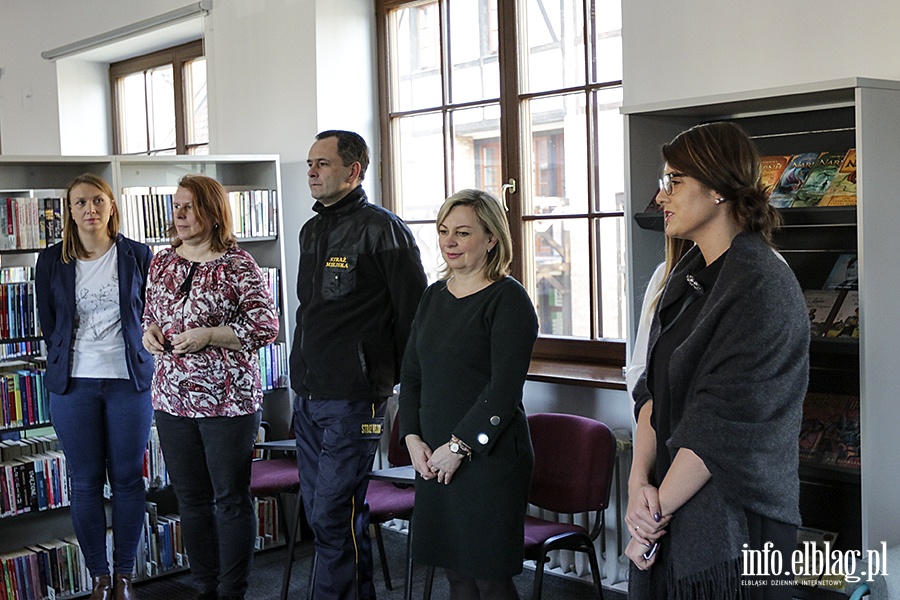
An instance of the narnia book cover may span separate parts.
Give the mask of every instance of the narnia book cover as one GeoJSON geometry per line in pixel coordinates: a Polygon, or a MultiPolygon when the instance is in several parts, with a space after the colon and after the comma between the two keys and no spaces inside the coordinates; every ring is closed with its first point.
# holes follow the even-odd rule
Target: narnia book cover
{"type": "Polygon", "coordinates": [[[846,152],[826,152],[819,156],[803,183],[797,191],[792,207],[811,207],[818,206],[844,159],[846,152]]]}
{"type": "Polygon", "coordinates": [[[857,171],[856,150],[855,148],[848,151],[841,165],[835,175],[828,189],[820,202],[820,206],[845,206],[857,204],[857,171]]]}
{"type": "Polygon", "coordinates": [[[812,152],[794,155],[784,170],[777,184],[770,195],[770,205],[780,208],[786,208],[791,206],[796,196],[797,191],[806,179],[813,166],[821,153],[812,152]]]}

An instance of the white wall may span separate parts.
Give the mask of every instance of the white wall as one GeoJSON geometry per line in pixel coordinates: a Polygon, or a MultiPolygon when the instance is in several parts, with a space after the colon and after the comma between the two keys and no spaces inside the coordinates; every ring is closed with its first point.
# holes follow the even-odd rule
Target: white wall
{"type": "Polygon", "coordinates": [[[673,4],[652,0],[623,0],[624,102],[628,106],[858,76],[900,80],[900,4],[894,0],[870,0],[850,3],[833,0],[755,0],[751,2],[730,2],[719,0],[692,0],[673,4]]]}
{"type": "Polygon", "coordinates": [[[110,91],[108,67],[105,63],[74,59],[62,60],[57,63],[57,86],[67,100],[59,104],[60,155],[106,155],[112,153],[112,137],[110,123],[110,91]]]}
{"type": "Polygon", "coordinates": [[[5,155],[56,155],[61,153],[60,128],[60,109],[58,93],[56,63],[41,58],[41,52],[102,33],[188,5],[190,0],[155,0],[151,2],[136,0],[61,2],[54,0],[4,0],[0,5],[0,66],[4,71],[0,84],[0,145],[5,155]]]}

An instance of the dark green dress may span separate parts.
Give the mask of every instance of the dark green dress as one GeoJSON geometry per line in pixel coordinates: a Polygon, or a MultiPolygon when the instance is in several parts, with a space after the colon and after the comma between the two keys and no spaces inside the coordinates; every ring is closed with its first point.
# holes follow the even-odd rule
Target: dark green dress
{"type": "Polygon", "coordinates": [[[437,282],[426,290],[418,309],[403,362],[400,397],[401,435],[417,434],[434,450],[455,435],[472,447],[473,459],[464,461],[448,485],[417,478],[413,531],[413,559],[418,563],[452,569],[478,579],[499,579],[514,576],[522,571],[524,518],[534,457],[522,401],[522,392],[537,331],[537,320],[531,300],[517,280],[507,277],[470,296],[457,299],[448,291],[446,281],[437,282]]]}

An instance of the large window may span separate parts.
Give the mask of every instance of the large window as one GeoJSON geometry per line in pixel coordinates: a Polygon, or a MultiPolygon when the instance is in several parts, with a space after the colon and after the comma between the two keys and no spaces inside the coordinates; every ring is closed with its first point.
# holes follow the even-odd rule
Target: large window
{"type": "Polygon", "coordinates": [[[624,276],[624,157],[623,122],[619,112],[622,100],[621,19],[619,0],[378,0],[382,106],[385,202],[413,227],[432,278],[438,272],[440,259],[434,227],[435,214],[445,197],[468,186],[485,189],[500,197],[508,208],[516,250],[514,274],[527,287],[538,310],[541,336],[535,354],[550,357],[604,360],[621,355],[625,327],[624,276]]]}
{"type": "Polygon", "coordinates": [[[112,91],[115,153],[160,155],[175,154],[208,154],[209,137],[208,133],[206,68],[201,40],[173,48],[111,64],[109,72],[112,91]]]}

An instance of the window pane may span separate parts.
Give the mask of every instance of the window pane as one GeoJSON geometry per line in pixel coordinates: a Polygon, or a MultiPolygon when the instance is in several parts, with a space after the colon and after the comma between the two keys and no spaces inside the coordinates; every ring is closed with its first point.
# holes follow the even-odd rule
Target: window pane
{"type": "Polygon", "coordinates": [[[152,149],[158,150],[172,148],[176,146],[173,68],[171,65],[150,70],[147,74],[147,81],[150,121],[150,144],[152,149]]]}
{"type": "Polygon", "coordinates": [[[533,271],[530,275],[530,285],[540,322],[540,334],[590,338],[590,307],[592,295],[590,275],[589,230],[587,219],[569,219],[565,220],[545,220],[528,222],[525,233],[533,242],[533,271]]]}
{"type": "Polygon", "coordinates": [[[625,312],[626,308],[625,283],[625,217],[609,217],[597,220],[598,275],[599,309],[599,336],[603,338],[625,338],[625,312]]]}
{"type": "Polygon", "coordinates": [[[121,139],[120,140],[121,152],[126,154],[143,153],[148,150],[147,139],[147,116],[145,98],[144,73],[134,73],[118,80],[119,95],[118,110],[120,122],[121,139]]]}
{"type": "Polygon", "coordinates": [[[427,223],[423,224],[410,224],[409,226],[416,239],[421,256],[423,266],[430,284],[438,279],[440,270],[444,265],[440,252],[436,231],[436,227],[434,223],[427,223]]]}
{"type": "Polygon", "coordinates": [[[595,82],[621,81],[623,69],[622,63],[621,10],[621,0],[592,0],[597,3],[594,12],[594,36],[596,47],[596,58],[594,74],[591,81],[595,82]]]}
{"type": "Polygon", "coordinates": [[[518,0],[522,24],[521,31],[525,32],[524,38],[519,40],[522,92],[535,92],[582,85],[585,81],[584,27],[582,2],[574,2],[562,0],[518,0]]]}
{"type": "Polygon", "coordinates": [[[186,117],[186,137],[188,145],[209,143],[209,131],[208,124],[206,59],[198,59],[185,64],[185,97],[188,104],[185,111],[186,117]]]}
{"type": "Polygon", "coordinates": [[[501,164],[499,124],[500,111],[499,104],[483,107],[453,111],[450,114],[453,145],[452,166],[453,179],[451,192],[469,188],[483,189],[499,197],[501,182],[501,164]]]}
{"type": "Polygon", "coordinates": [[[394,111],[401,111],[438,106],[442,104],[442,96],[440,60],[440,36],[438,2],[431,2],[419,6],[401,9],[391,12],[388,35],[392,45],[392,63],[390,67],[392,83],[392,106],[394,111]]]}
{"type": "Polygon", "coordinates": [[[399,215],[408,220],[419,220],[434,219],[445,198],[444,169],[443,119],[439,113],[401,118],[395,122],[396,137],[398,152],[395,168],[398,196],[395,200],[399,215]]]}
{"type": "Polygon", "coordinates": [[[458,103],[490,99],[499,97],[499,68],[497,47],[493,44],[497,41],[496,22],[491,19],[492,13],[486,5],[490,5],[494,9],[492,14],[496,17],[496,0],[455,0],[449,4],[450,60],[452,66],[451,79],[451,102],[458,103]]]}
{"type": "MultiPolygon", "coordinates": [[[[622,87],[599,90],[592,96],[596,106],[596,139],[595,152],[598,160],[594,161],[598,180],[598,207],[601,212],[624,211],[624,175],[625,171],[624,158],[624,119],[620,112],[622,101],[622,87]]],[[[653,188],[653,182],[648,182],[649,188],[653,188]]]]}
{"type": "Polygon", "coordinates": [[[527,137],[532,142],[524,147],[525,164],[530,165],[530,172],[523,173],[529,178],[529,184],[522,187],[530,192],[523,197],[525,214],[541,215],[546,214],[585,214],[588,209],[588,182],[586,113],[584,107],[584,94],[569,94],[538,99],[523,103],[524,123],[530,128],[527,137]]]}

